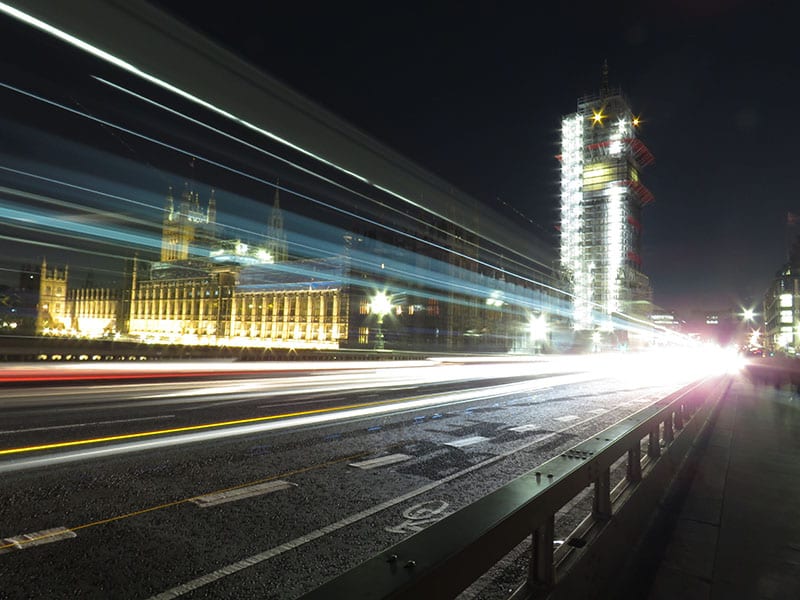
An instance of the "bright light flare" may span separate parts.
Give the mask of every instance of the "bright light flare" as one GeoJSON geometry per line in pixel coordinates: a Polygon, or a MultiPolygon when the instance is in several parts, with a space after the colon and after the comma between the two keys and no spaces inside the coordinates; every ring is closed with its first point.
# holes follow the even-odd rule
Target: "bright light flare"
{"type": "Polygon", "coordinates": [[[529,324],[529,335],[531,341],[541,341],[547,339],[548,328],[544,313],[536,317],[531,317],[529,324]]]}
{"type": "Polygon", "coordinates": [[[391,298],[384,292],[378,292],[373,298],[370,304],[370,310],[373,314],[382,315],[388,314],[392,309],[391,298]]]}
{"type": "Polygon", "coordinates": [[[740,356],[735,347],[721,348],[715,345],[698,346],[691,347],[671,347],[636,353],[599,355],[593,365],[594,368],[610,376],[619,378],[633,385],[683,385],[702,378],[725,374],[736,374],[744,365],[744,359],[740,356]]]}

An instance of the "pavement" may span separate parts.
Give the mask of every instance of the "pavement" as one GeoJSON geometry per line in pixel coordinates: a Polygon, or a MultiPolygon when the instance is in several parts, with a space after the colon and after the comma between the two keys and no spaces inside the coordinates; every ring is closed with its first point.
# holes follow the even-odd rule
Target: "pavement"
{"type": "Polygon", "coordinates": [[[721,408],[706,450],[701,458],[648,596],[648,600],[764,599],[787,600],[800,599],[800,395],[786,386],[779,388],[753,383],[743,375],[735,381],[721,408]]]}

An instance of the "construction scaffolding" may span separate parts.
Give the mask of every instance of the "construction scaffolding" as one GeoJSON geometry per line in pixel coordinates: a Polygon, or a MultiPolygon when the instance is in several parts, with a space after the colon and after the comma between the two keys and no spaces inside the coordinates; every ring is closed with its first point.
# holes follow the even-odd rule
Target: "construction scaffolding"
{"type": "Polygon", "coordinates": [[[634,115],[620,90],[609,90],[606,84],[602,93],[578,100],[577,111],[563,118],[561,146],[561,239],[560,250],[562,275],[573,297],[573,325],[576,330],[614,329],[613,315],[621,313],[634,316],[641,311],[642,303],[650,298],[649,284],[641,271],[641,208],[653,201],[653,194],[640,182],[640,170],[653,162],[653,156],[637,136],[639,118],[634,115]]]}

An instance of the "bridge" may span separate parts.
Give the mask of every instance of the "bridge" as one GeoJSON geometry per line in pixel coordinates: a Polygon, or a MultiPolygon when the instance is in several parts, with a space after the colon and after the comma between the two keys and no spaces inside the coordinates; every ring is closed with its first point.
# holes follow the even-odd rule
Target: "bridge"
{"type": "MultiPolygon", "coordinates": [[[[91,341],[69,338],[19,338],[3,347],[4,359],[28,359],[2,368],[4,426],[0,468],[9,484],[0,500],[11,518],[3,520],[0,563],[8,595],[61,597],[81,589],[162,599],[197,594],[334,598],[419,598],[792,597],[799,593],[797,509],[785,499],[796,497],[797,367],[793,361],[764,360],[735,375],[703,369],[710,355],[693,356],[670,374],[663,356],[596,353],[591,356],[539,355],[545,340],[534,336],[537,314],[550,317],[549,351],[569,328],[564,310],[570,296],[557,288],[551,248],[499,214],[487,220],[477,202],[143,2],[83,0],[72,11],[42,0],[0,3],[3,12],[111,67],[119,79],[94,78],[97,84],[199,125],[197,112],[212,116],[202,124],[248,150],[246,178],[263,183],[282,168],[292,173],[279,190],[333,201],[315,208],[382,226],[403,240],[403,261],[381,244],[346,259],[374,263],[357,273],[396,286],[396,304],[373,311],[377,303],[352,300],[354,312],[373,313],[360,348],[325,349],[262,346],[178,346],[158,340],[91,341]],[[388,317],[457,305],[424,333],[428,349],[403,343],[388,317]],[[449,353],[457,339],[502,351],[449,353]],[[78,570],[60,553],[65,543],[79,549],[78,570]],[[108,574],[102,566],[114,558],[125,567],[108,574]],[[55,577],[42,576],[40,564],[49,564],[55,577]]],[[[249,332],[292,313],[292,340],[322,329],[344,295],[315,304],[299,296],[246,321],[249,332]]],[[[151,252],[160,242],[146,223],[122,246],[151,252]]],[[[615,322],[633,337],[653,338],[654,328],[621,314],[615,322]]],[[[311,266],[289,285],[330,285],[311,266]]],[[[608,336],[595,350],[619,350],[626,338],[608,336]]],[[[54,200],[28,194],[28,199],[51,210],[54,200]]],[[[165,295],[153,301],[180,303],[183,299],[165,295]]],[[[19,223],[34,218],[14,207],[19,223]]],[[[122,292],[120,308],[136,301],[122,292]]],[[[227,168],[207,153],[206,164],[227,168]]],[[[330,342],[330,330],[315,339],[330,342]]],[[[313,251],[333,253],[321,243],[313,251]]]]}

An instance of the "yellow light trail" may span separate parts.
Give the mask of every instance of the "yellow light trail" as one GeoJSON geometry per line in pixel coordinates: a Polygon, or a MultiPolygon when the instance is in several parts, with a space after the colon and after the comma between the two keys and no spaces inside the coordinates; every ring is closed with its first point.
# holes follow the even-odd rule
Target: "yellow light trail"
{"type": "Polygon", "coordinates": [[[354,404],[272,415],[220,422],[141,432],[60,442],[30,446],[4,449],[0,450],[0,456],[26,453],[44,450],[48,450],[126,440],[170,434],[204,430],[229,426],[240,425],[319,414],[397,403],[397,399],[358,404],[354,404]]]}

